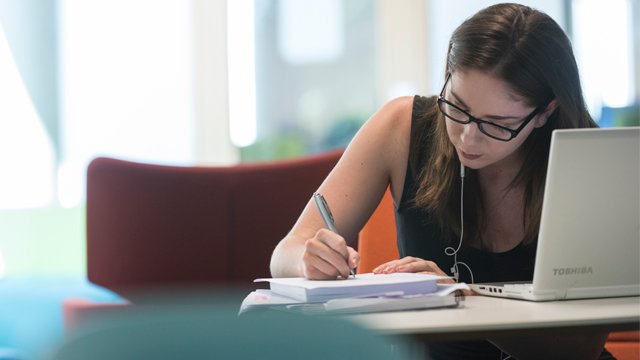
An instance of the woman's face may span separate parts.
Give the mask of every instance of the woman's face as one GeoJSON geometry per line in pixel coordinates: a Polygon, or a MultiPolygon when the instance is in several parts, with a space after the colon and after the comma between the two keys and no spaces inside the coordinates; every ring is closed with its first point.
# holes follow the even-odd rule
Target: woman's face
{"type": "MultiPolygon", "coordinates": [[[[475,70],[463,71],[459,70],[452,73],[444,93],[445,99],[477,118],[513,129],[517,128],[534,109],[525,102],[523,98],[516,96],[507,83],[488,74],[475,70]]],[[[477,123],[461,124],[445,119],[448,136],[455,148],[462,164],[473,169],[481,169],[494,165],[519,166],[519,149],[534,128],[544,125],[545,120],[542,115],[538,115],[527,124],[516,137],[507,142],[494,139],[479,131],[477,123]]]]}

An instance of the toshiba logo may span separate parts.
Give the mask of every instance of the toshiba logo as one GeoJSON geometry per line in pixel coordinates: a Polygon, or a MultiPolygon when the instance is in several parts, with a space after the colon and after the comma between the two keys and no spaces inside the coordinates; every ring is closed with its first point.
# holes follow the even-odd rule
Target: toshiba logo
{"type": "Polygon", "coordinates": [[[558,268],[554,268],[553,271],[553,275],[556,276],[573,275],[577,275],[592,274],[593,272],[592,267],[588,266],[584,266],[586,267],[578,267],[558,268]]]}

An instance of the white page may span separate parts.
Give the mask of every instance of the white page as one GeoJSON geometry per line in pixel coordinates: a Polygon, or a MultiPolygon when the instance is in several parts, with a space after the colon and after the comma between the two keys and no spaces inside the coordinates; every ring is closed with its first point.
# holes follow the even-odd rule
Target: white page
{"type": "Polygon", "coordinates": [[[303,278],[281,278],[259,279],[255,281],[269,281],[272,292],[306,302],[322,302],[337,298],[368,296],[393,296],[415,294],[429,293],[437,290],[437,281],[446,277],[427,274],[408,273],[376,274],[369,273],[338,280],[311,280],[303,278]]]}
{"type": "Polygon", "coordinates": [[[310,280],[302,277],[290,278],[262,278],[254,280],[254,282],[268,282],[300,287],[308,289],[325,288],[335,288],[361,286],[408,283],[430,280],[435,280],[446,279],[447,277],[428,274],[409,273],[376,274],[370,273],[360,274],[347,279],[331,280],[310,280]]]}

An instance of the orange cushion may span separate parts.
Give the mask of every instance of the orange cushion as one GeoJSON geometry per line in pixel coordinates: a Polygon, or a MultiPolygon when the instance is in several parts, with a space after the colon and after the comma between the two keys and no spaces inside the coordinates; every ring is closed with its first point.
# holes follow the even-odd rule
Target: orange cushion
{"type": "Polygon", "coordinates": [[[361,257],[360,264],[357,269],[358,273],[365,273],[370,272],[377,266],[385,262],[399,258],[396,240],[396,234],[393,201],[388,187],[387,190],[377,208],[359,234],[358,251],[361,257]]]}
{"type": "Polygon", "coordinates": [[[640,331],[634,330],[635,331],[630,331],[614,332],[610,333],[608,337],[608,341],[632,341],[639,342],[640,340],[640,331]]]}
{"type": "Polygon", "coordinates": [[[617,342],[606,342],[605,347],[617,360],[640,360],[640,343],[636,342],[617,342]]]}
{"type": "Polygon", "coordinates": [[[635,331],[613,332],[609,334],[605,347],[609,351],[619,360],[640,360],[640,331],[635,331]]]}

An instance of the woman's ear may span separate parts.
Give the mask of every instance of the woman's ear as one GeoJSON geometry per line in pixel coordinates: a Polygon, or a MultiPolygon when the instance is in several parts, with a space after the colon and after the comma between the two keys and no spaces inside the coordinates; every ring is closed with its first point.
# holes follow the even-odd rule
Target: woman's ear
{"type": "Polygon", "coordinates": [[[537,115],[535,120],[534,121],[534,126],[537,128],[541,127],[545,125],[549,117],[556,109],[558,105],[557,100],[553,99],[541,113],[537,115]]]}

